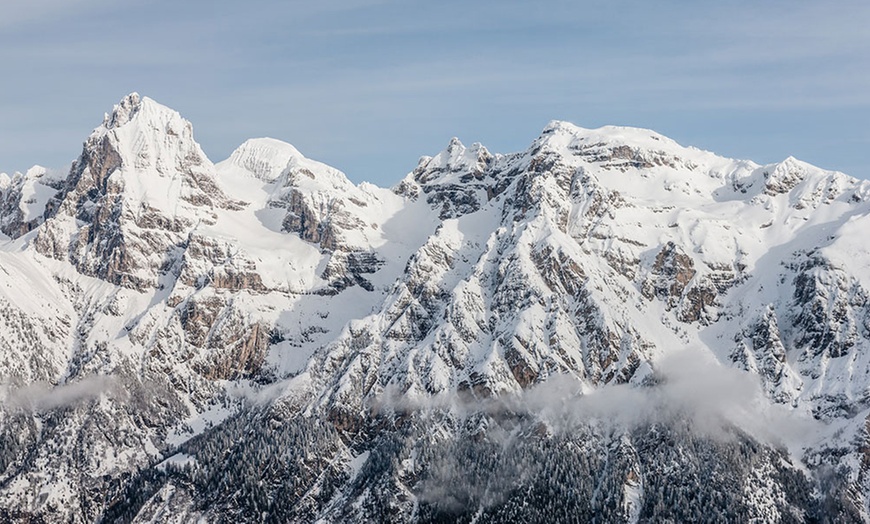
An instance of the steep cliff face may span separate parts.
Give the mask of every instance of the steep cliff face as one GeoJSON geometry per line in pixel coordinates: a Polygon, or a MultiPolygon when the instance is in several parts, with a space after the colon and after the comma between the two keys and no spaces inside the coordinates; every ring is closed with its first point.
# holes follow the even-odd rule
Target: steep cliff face
{"type": "Polygon", "coordinates": [[[214,222],[216,208],[233,208],[242,205],[230,199],[219,189],[214,180],[214,167],[192,138],[192,126],[177,113],[135,93],[124,99],[86,141],[81,157],[74,163],[56,207],[33,242],[40,253],[59,260],[67,260],[81,273],[140,291],[159,286],[159,279],[172,265],[176,251],[183,246],[188,233],[198,224],[214,222]]]}
{"type": "Polygon", "coordinates": [[[493,168],[499,159],[477,142],[467,149],[455,136],[446,149],[434,157],[425,156],[421,158],[416,169],[403,180],[396,188],[397,193],[414,198],[422,198],[434,208],[438,209],[438,216],[442,219],[453,218],[477,211],[488,201],[495,197],[506,188],[507,180],[498,176],[499,170],[493,168]]]}
{"type": "Polygon", "coordinates": [[[35,166],[23,174],[17,172],[10,177],[4,173],[0,173],[0,227],[0,231],[12,238],[17,238],[29,232],[42,223],[46,217],[51,216],[58,197],[64,186],[64,178],[58,173],[39,166],[35,166]]]}
{"type": "Polygon", "coordinates": [[[721,519],[767,521],[860,520],[868,517],[866,452],[870,365],[870,261],[863,236],[869,225],[870,185],[794,159],[765,167],[685,147],[649,130],[613,127],[591,130],[553,121],[525,151],[502,155],[452,139],[444,151],[426,158],[392,190],[352,183],[340,172],[275,139],[250,139],[223,162],[211,164],[193,138],[192,126],[176,112],[135,94],[126,97],[86,141],[82,154],[65,177],[41,168],[2,178],[0,273],[0,520],[111,521],[234,520],[547,521],[572,515],[622,521],[721,519]]]}

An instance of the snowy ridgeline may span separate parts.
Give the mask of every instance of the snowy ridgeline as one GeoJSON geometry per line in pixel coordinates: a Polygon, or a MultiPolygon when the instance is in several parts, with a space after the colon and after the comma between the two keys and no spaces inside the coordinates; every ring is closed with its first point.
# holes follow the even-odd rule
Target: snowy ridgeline
{"type": "Polygon", "coordinates": [[[0,520],[90,521],[418,521],[503,522],[516,521],[859,521],[868,519],[867,421],[870,378],[870,257],[864,236],[870,224],[869,184],[795,160],[764,166],[687,148],[649,130],[615,127],[590,130],[555,121],[524,152],[502,155],[452,139],[444,151],[426,158],[393,189],[351,183],[342,173],[275,139],[249,139],[225,161],[213,165],[193,138],[192,126],[177,113],[135,93],[121,101],[87,140],[68,174],[39,168],[0,178],[0,400],[0,520]]]}

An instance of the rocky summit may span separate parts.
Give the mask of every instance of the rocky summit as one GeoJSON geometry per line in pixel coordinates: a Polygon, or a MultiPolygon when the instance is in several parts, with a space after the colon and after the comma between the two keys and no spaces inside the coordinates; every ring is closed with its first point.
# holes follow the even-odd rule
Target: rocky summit
{"type": "Polygon", "coordinates": [[[194,139],[192,126],[176,112],[135,93],[124,98],[85,141],[81,155],[66,173],[36,167],[0,180],[0,522],[870,522],[870,184],[790,158],[771,166],[729,159],[677,143],[650,130],[620,127],[588,129],[553,121],[525,151],[502,155],[452,139],[443,151],[426,157],[392,189],[350,182],[344,174],[275,139],[249,139],[224,161],[213,165],[194,139]]]}

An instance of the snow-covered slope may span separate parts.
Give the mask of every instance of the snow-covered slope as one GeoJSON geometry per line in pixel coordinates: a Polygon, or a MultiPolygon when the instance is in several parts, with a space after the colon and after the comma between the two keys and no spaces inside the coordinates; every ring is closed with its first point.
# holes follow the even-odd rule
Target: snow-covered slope
{"type": "Polygon", "coordinates": [[[82,154],[65,177],[38,167],[0,180],[3,243],[0,249],[0,399],[0,519],[64,521],[314,520],[525,521],[588,517],[609,521],[694,520],[705,506],[710,520],[865,520],[870,498],[865,421],[870,413],[870,255],[863,234],[870,225],[870,184],[790,158],[768,167],[720,157],[642,129],[609,127],[589,131],[565,122],[551,122],[526,151],[502,155],[452,139],[444,151],[426,158],[393,189],[351,183],[344,174],[275,139],[249,139],[225,161],[212,165],[194,140],[191,123],[152,100],[133,94],[123,99],[85,142],[82,154]]]}

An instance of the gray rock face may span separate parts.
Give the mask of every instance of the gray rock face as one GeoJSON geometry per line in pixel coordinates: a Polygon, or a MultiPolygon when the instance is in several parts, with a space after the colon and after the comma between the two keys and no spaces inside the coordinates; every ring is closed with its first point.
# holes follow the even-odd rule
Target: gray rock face
{"type": "Polygon", "coordinates": [[[715,307],[718,290],[712,280],[706,276],[696,279],[697,272],[694,268],[694,260],[682,251],[672,242],[668,242],[656,256],[651,273],[653,278],[643,287],[644,295],[648,298],[655,297],[663,301],[668,309],[674,309],[678,320],[685,322],[700,322],[706,325],[715,320],[711,311],[715,307]]]}
{"type": "Polygon", "coordinates": [[[74,164],[65,182],[58,206],[38,233],[34,243],[40,253],[59,260],[67,260],[82,273],[119,285],[139,290],[157,286],[160,274],[173,264],[171,257],[197,222],[213,220],[213,208],[233,208],[240,205],[223,194],[214,181],[213,167],[193,140],[191,126],[178,115],[134,94],[124,99],[85,143],[82,154],[74,164]],[[165,199],[150,196],[164,188],[176,192],[165,199]],[[179,206],[189,212],[180,214],[179,206]]]}
{"type": "Polygon", "coordinates": [[[793,370],[788,366],[788,353],[781,339],[781,332],[779,322],[773,307],[769,305],[755,324],[734,337],[737,345],[730,358],[744,369],[760,374],[767,395],[775,402],[792,404],[796,402],[799,391],[803,386],[793,370]]]}
{"type": "Polygon", "coordinates": [[[39,166],[35,166],[23,174],[17,173],[9,180],[0,180],[0,197],[0,231],[11,238],[15,239],[29,232],[38,226],[48,217],[52,215],[65,183],[54,174],[39,166]]]}
{"type": "Polygon", "coordinates": [[[454,140],[435,157],[426,157],[392,190],[353,184],[341,173],[274,139],[251,139],[218,166],[208,161],[179,114],[135,93],[125,98],[86,141],[82,154],[65,177],[37,169],[0,180],[0,227],[5,235],[0,261],[0,520],[55,522],[318,521],[633,522],[652,521],[859,522],[869,515],[867,432],[870,363],[869,261],[863,242],[870,212],[870,185],[790,159],[767,167],[683,147],[651,131],[616,127],[588,130],[555,121],[524,151],[503,156],[454,140]]]}
{"type": "Polygon", "coordinates": [[[453,218],[478,211],[483,204],[497,196],[507,188],[509,181],[500,175],[498,168],[500,158],[491,154],[481,144],[474,144],[467,149],[457,138],[453,138],[446,149],[434,157],[423,157],[414,171],[396,187],[398,194],[417,199],[422,194],[428,204],[439,210],[438,216],[442,219],[453,218]]]}

